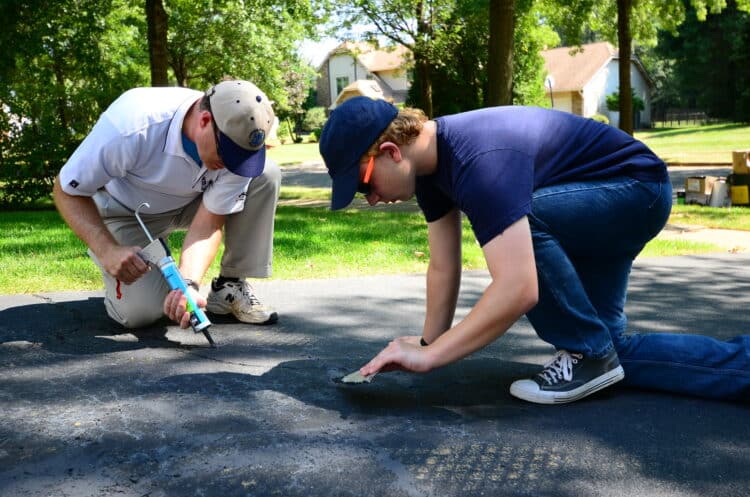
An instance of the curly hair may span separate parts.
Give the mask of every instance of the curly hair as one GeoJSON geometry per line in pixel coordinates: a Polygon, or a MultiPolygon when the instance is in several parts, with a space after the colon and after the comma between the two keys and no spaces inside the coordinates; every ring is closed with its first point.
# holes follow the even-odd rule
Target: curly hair
{"type": "Polygon", "coordinates": [[[363,157],[363,161],[372,156],[376,156],[380,154],[379,148],[382,143],[387,142],[392,142],[399,146],[410,144],[415,140],[423,128],[423,124],[429,119],[421,109],[407,107],[400,110],[397,115],[387,128],[369,148],[363,157]]]}

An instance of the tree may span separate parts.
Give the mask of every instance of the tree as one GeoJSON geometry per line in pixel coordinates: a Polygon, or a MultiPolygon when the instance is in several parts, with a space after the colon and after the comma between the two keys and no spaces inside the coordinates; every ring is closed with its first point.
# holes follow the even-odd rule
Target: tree
{"type": "Polygon", "coordinates": [[[663,102],[662,107],[698,108],[707,112],[711,117],[739,121],[750,122],[750,53],[747,48],[750,44],[750,14],[738,11],[735,2],[730,2],[721,13],[707,16],[705,21],[699,21],[695,13],[688,9],[685,22],[681,24],[675,34],[664,32],[660,33],[659,42],[652,57],[660,59],[661,66],[649,62],[664,80],[659,97],[663,102]]]}
{"type": "Polygon", "coordinates": [[[449,62],[436,48],[448,38],[457,34],[457,28],[450,21],[455,10],[456,0],[444,0],[440,2],[427,0],[345,0],[345,7],[342,14],[345,20],[345,25],[350,26],[357,23],[371,23],[375,28],[366,32],[363,36],[374,39],[381,35],[396,44],[402,45],[410,49],[414,58],[415,76],[413,83],[417,89],[417,99],[413,104],[419,107],[429,116],[433,117],[432,71],[449,62]]]}
{"type": "Polygon", "coordinates": [[[226,76],[236,77],[250,80],[263,90],[279,105],[283,105],[287,97],[285,78],[288,70],[295,70],[303,74],[308,71],[296,55],[297,47],[304,38],[317,36],[316,26],[321,16],[320,7],[324,1],[290,0],[283,1],[263,0],[248,1],[242,0],[171,0],[167,5],[170,22],[168,41],[169,62],[179,85],[200,88],[205,88],[226,76]]]}
{"type": "MultiPolygon", "coordinates": [[[[684,22],[687,8],[691,5],[698,20],[704,21],[709,13],[719,13],[727,6],[726,0],[616,0],[608,0],[590,4],[588,12],[589,21],[581,25],[568,25],[569,35],[578,30],[571,38],[580,40],[583,34],[582,26],[587,26],[603,34],[605,38],[616,43],[620,51],[619,64],[620,84],[621,92],[624,96],[620,100],[621,110],[620,128],[632,134],[632,119],[626,118],[632,107],[627,101],[631,88],[629,77],[633,42],[646,46],[656,45],[659,29],[675,33],[678,27],[684,22]],[[609,20],[616,16],[618,20],[616,33],[613,29],[609,20]]],[[[750,0],[736,0],[737,9],[750,12],[750,0]]],[[[581,12],[586,14],[586,7],[581,12]]]]}
{"type": "MultiPolygon", "coordinates": [[[[17,204],[48,196],[53,178],[105,108],[121,93],[131,87],[148,85],[152,60],[158,60],[157,51],[148,44],[147,12],[143,3],[125,0],[8,0],[0,5],[6,28],[0,34],[3,50],[0,54],[0,181],[0,204],[17,204]]],[[[156,13],[162,5],[169,22],[167,37],[168,61],[178,83],[202,89],[229,74],[253,80],[280,106],[290,104],[284,78],[285,70],[307,75],[307,70],[296,57],[296,47],[304,37],[313,36],[318,19],[325,18],[325,0],[169,0],[148,0],[149,12],[156,13]]],[[[152,84],[165,84],[163,67],[151,74],[152,84]]]]}
{"type": "Polygon", "coordinates": [[[148,31],[148,40],[151,76],[151,82],[152,86],[168,86],[168,54],[167,49],[168,17],[163,4],[163,0],[146,0],[145,6],[148,31]]]}
{"type": "Polygon", "coordinates": [[[129,24],[129,7],[124,1],[64,0],[55,3],[53,9],[44,1],[18,2],[10,24],[15,28],[13,43],[4,44],[3,77],[0,81],[0,106],[7,117],[0,121],[4,127],[0,132],[0,182],[4,183],[0,203],[15,205],[43,197],[51,190],[52,179],[103,109],[121,89],[130,86],[141,74],[130,65],[115,58],[138,44],[137,39],[129,37],[136,31],[129,24]],[[115,18],[120,32],[114,34],[108,33],[115,18]]]}
{"type": "Polygon", "coordinates": [[[488,76],[488,82],[487,105],[492,106],[512,104],[513,72],[513,53],[515,0],[490,0],[489,17],[489,55],[487,64],[488,76]]]}
{"type": "Polygon", "coordinates": [[[620,95],[619,104],[620,119],[619,128],[629,134],[633,134],[632,88],[630,75],[632,51],[632,39],[630,31],[630,15],[632,7],[632,0],[617,0],[617,26],[619,50],[618,73],[620,86],[623,90],[620,95]]]}
{"type": "Polygon", "coordinates": [[[285,100],[275,103],[275,112],[280,121],[286,122],[290,137],[294,143],[298,143],[302,140],[297,134],[298,129],[301,128],[302,123],[305,113],[305,105],[311,87],[314,76],[310,67],[307,71],[301,71],[299,62],[287,62],[283,65],[284,75],[284,87],[286,91],[285,100]]]}

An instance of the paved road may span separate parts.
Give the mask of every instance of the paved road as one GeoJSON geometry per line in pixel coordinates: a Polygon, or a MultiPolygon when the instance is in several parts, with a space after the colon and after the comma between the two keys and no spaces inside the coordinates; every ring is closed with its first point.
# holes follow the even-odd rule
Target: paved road
{"type": "MultiPolygon", "coordinates": [[[[325,188],[330,187],[331,181],[326,172],[325,166],[321,163],[309,163],[304,165],[292,166],[286,166],[282,168],[283,180],[283,184],[289,186],[303,186],[325,188]]],[[[730,174],[732,170],[731,166],[675,166],[669,168],[669,172],[673,187],[673,190],[684,189],[685,185],[685,179],[689,176],[716,176],[725,177],[730,174]]]]}
{"type": "MultiPolygon", "coordinates": [[[[1,496],[302,496],[306,497],[357,496],[629,496],[746,496],[750,487],[750,406],[617,387],[570,406],[536,406],[511,398],[506,390],[513,379],[533,373],[552,352],[522,320],[493,345],[459,363],[422,376],[395,373],[379,375],[371,386],[342,389],[331,380],[359,366],[394,336],[417,333],[421,325],[423,276],[405,275],[332,280],[259,282],[258,292],[281,311],[279,324],[267,328],[215,323],[212,334],[221,346],[212,351],[201,337],[166,324],[130,334],[105,319],[100,293],[0,296],[0,486],[1,496]]],[[[639,260],[634,270],[628,307],[632,329],[641,331],[700,332],[723,338],[750,331],[746,311],[750,306],[750,254],[721,255],[639,260]]],[[[485,272],[469,272],[464,278],[458,316],[464,316],[488,282],[485,272]]]]}

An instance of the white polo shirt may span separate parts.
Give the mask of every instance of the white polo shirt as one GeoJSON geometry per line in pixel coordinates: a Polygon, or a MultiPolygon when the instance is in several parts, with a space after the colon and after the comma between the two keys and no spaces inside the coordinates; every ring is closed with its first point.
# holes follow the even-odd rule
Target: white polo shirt
{"type": "Polygon", "coordinates": [[[70,195],[93,196],[98,189],[105,188],[109,194],[133,211],[143,202],[149,202],[150,208],[143,211],[149,213],[162,213],[183,207],[202,194],[204,204],[211,213],[223,215],[242,211],[250,179],[231,173],[228,169],[212,170],[200,166],[183,150],[181,130],[184,118],[191,106],[203,96],[202,92],[184,88],[172,87],[168,88],[135,88],[124,93],[103,113],[94,127],[60,171],[61,187],[70,195]]]}

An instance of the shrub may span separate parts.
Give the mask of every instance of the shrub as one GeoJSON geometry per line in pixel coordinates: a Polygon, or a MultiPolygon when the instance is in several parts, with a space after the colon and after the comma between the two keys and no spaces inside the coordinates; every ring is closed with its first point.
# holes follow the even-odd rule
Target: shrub
{"type": "MultiPolygon", "coordinates": [[[[605,98],[606,102],[606,106],[609,111],[619,111],[619,91],[606,96],[605,98]]],[[[635,94],[633,89],[631,88],[632,101],[633,111],[636,112],[643,111],[645,108],[645,104],[643,100],[639,96],[635,94]]]]}
{"type": "Polygon", "coordinates": [[[607,116],[600,114],[595,114],[589,117],[592,119],[592,120],[606,124],[609,124],[609,120],[607,116]]]}
{"type": "Polygon", "coordinates": [[[290,130],[290,126],[288,120],[281,120],[277,132],[277,136],[282,144],[292,142],[293,138],[292,139],[292,134],[290,130]]]}
{"type": "Polygon", "coordinates": [[[307,110],[302,122],[302,129],[306,131],[319,133],[326,121],[325,109],[322,107],[314,107],[307,110]]]}

